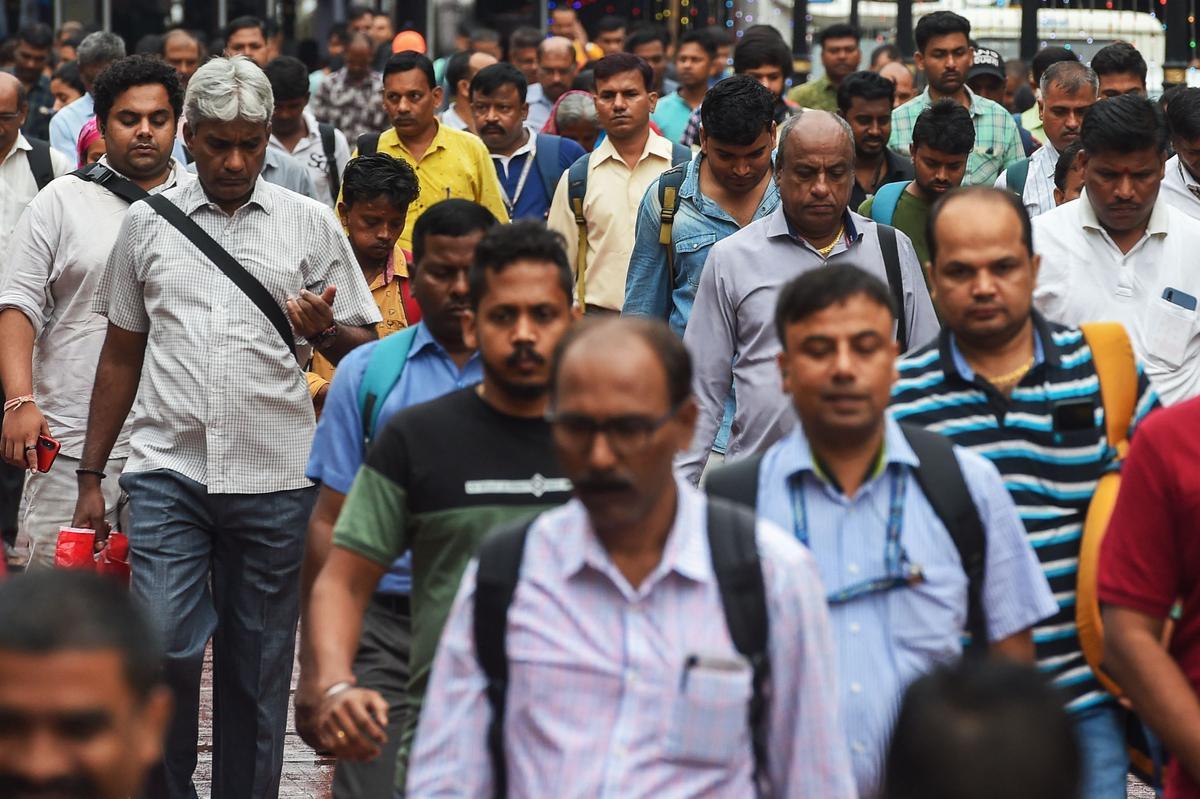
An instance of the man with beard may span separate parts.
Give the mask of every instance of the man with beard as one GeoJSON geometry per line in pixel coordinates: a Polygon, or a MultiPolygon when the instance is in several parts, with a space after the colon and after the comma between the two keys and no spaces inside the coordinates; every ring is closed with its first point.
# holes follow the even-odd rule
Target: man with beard
{"type": "Polygon", "coordinates": [[[162,653],[158,639],[143,611],[119,583],[107,577],[62,569],[17,577],[0,585],[0,795],[6,798],[53,797],[60,799],[125,799],[138,795],[147,772],[160,757],[164,732],[171,713],[171,697],[162,684],[162,653]]]}
{"type": "Polygon", "coordinates": [[[913,132],[911,151],[915,173],[914,180],[884,185],[874,197],[865,201],[859,209],[859,213],[881,223],[891,225],[909,235],[921,264],[926,264],[929,259],[926,225],[933,203],[947,192],[961,184],[967,168],[967,160],[974,146],[975,132],[967,109],[951,101],[941,100],[929,107],[918,116],[913,132]]]}
{"type": "Polygon", "coordinates": [[[914,56],[917,69],[925,71],[929,84],[924,92],[895,110],[889,147],[901,155],[909,153],[915,123],[918,116],[936,100],[951,99],[969,110],[975,129],[975,146],[969,157],[963,185],[991,185],[1005,168],[1025,156],[1015,121],[1003,106],[977,95],[966,86],[965,78],[973,63],[973,52],[970,40],[971,25],[967,19],[951,11],[938,11],[921,18],[915,29],[915,37],[918,51],[914,56]]]}
{"type": "Polygon", "coordinates": [[[384,72],[383,103],[393,126],[382,133],[359,136],[355,156],[380,152],[407,161],[417,172],[420,183],[419,195],[409,208],[405,227],[396,246],[411,251],[413,227],[423,211],[434,203],[453,198],[470,200],[484,206],[503,224],[509,220],[498,179],[487,150],[479,138],[469,133],[453,129],[437,120],[437,110],[442,101],[443,91],[436,81],[432,62],[424,55],[407,50],[390,58],[384,72]]]}
{"type": "MultiPolygon", "coordinates": [[[[550,356],[572,321],[572,274],[560,239],[532,219],[492,229],[477,246],[469,277],[470,312],[461,315],[466,346],[478,346],[483,369],[483,383],[400,412],[380,431],[353,483],[334,528],[333,547],[313,587],[306,614],[315,665],[315,688],[321,699],[314,722],[322,743],[339,757],[358,761],[375,757],[387,740],[383,730],[388,704],[377,691],[355,686],[352,665],[362,620],[377,582],[397,557],[412,552],[412,638],[406,740],[414,729],[438,640],[462,574],[484,534],[497,522],[565,502],[572,487],[555,459],[546,413],[550,356]]],[[[402,768],[396,782],[404,787],[402,768]]]]}
{"type": "Polygon", "coordinates": [[[838,115],[846,120],[854,134],[855,150],[855,180],[849,203],[850,208],[858,208],[883,185],[913,178],[912,162],[888,149],[886,145],[891,133],[892,110],[895,104],[896,84],[884,77],[871,71],[861,71],[848,76],[838,88],[838,115]]]}

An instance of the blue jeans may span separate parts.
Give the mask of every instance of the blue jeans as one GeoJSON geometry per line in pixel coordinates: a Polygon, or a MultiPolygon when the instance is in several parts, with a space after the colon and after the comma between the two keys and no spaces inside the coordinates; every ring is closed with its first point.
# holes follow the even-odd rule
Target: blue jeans
{"type": "Polygon", "coordinates": [[[299,607],[299,572],[309,514],[315,497],[315,487],[257,495],[209,495],[205,486],[167,469],[123,475],[120,481],[131,501],[130,550],[133,594],[144,604],[163,636],[167,652],[165,676],[176,702],[161,767],[154,770],[144,795],[150,799],[194,799],[197,795],[192,779],[197,762],[199,702],[203,656],[210,637],[213,643],[214,679],[212,796],[224,799],[272,799],[278,795],[299,607]]]}
{"type": "Polygon", "coordinates": [[[1125,799],[1127,788],[1127,775],[1130,765],[1125,743],[1124,712],[1117,704],[1110,702],[1083,711],[1073,716],[1074,724],[1082,758],[1084,785],[1081,799],[1125,799]]]}

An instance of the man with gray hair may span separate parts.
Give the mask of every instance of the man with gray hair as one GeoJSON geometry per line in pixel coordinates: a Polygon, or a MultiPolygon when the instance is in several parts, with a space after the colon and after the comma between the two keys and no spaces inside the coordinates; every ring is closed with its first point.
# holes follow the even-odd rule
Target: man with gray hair
{"type": "Polygon", "coordinates": [[[100,476],[110,448],[137,395],[128,461],[119,484],[129,495],[133,520],[130,535],[134,590],[167,639],[166,677],[177,702],[163,764],[148,794],[170,799],[194,797],[201,670],[206,644],[214,639],[215,731],[213,796],[266,798],[278,795],[298,611],[299,571],[307,522],[315,489],[303,473],[316,422],[294,341],[315,349],[336,364],[349,349],[374,338],[380,316],[341,228],[329,208],[260,179],[274,101],[264,72],[243,57],[212,59],[191,77],[185,99],[185,140],[196,164],[198,180],[132,206],[119,233],[91,307],[109,320],[96,377],[80,471],[80,493],[72,525],[106,534],[100,476]]]}
{"type": "Polygon", "coordinates": [[[714,245],[701,275],[684,341],[693,357],[699,415],[692,445],[677,464],[691,482],[698,482],[710,455],[732,386],[738,399],[726,455],[730,460],[763,451],[790,431],[796,421],[783,391],[776,361],[781,348],[773,327],[776,298],[780,287],[798,275],[828,263],[852,263],[888,283],[899,313],[896,332],[902,351],[920,346],[936,335],[939,326],[913,245],[904,233],[849,211],[847,206],[855,180],[853,136],[847,122],[825,111],[805,110],[784,123],[773,176],[780,192],[779,208],[714,245]]]}
{"type": "Polygon", "coordinates": [[[57,112],[50,120],[50,144],[56,150],[71,158],[72,162],[78,162],[76,147],[79,134],[85,123],[94,116],[94,104],[92,88],[99,74],[112,63],[126,55],[125,43],[121,37],[111,32],[99,31],[90,34],[83,39],[77,51],[77,62],[86,93],[57,112]]]}
{"type": "Polygon", "coordinates": [[[994,183],[997,188],[1007,189],[1020,196],[1031,218],[1054,209],[1054,175],[1060,153],[1071,143],[1078,141],[1083,120],[1098,98],[1099,79],[1092,69],[1077,61],[1060,61],[1047,68],[1040,79],[1038,106],[1045,137],[1045,144],[1031,156],[1009,165],[994,183]]]}

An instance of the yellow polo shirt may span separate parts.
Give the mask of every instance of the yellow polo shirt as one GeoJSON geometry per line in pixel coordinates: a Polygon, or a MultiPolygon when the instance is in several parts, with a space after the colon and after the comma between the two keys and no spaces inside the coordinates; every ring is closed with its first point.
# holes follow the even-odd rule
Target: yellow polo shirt
{"type": "MultiPolygon", "coordinates": [[[[635,236],[636,218],[643,195],[660,174],[671,166],[672,143],[651,131],[635,169],[628,168],[608,137],[590,154],[588,165],[588,182],[583,204],[583,214],[587,224],[587,254],[584,286],[586,304],[619,312],[624,303],[626,277],[635,236]]],[[[548,227],[565,237],[569,262],[576,270],[579,236],[576,220],[568,199],[568,174],[564,172],[555,191],[547,221],[548,227]]]]}
{"type": "MultiPolygon", "coordinates": [[[[397,249],[412,250],[412,232],[416,221],[426,208],[445,199],[458,198],[476,202],[491,211],[501,223],[507,223],[509,219],[493,162],[486,147],[480,139],[472,134],[437,123],[437,133],[420,161],[416,161],[393,128],[384,131],[379,138],[378,151],[406,161],[414,168],[418,177],[420,190],[418,197],[409,208],[404,230],[397,244],[397,249]]],[[[357,148],[352,155],[358,156],[357,148]]]]}

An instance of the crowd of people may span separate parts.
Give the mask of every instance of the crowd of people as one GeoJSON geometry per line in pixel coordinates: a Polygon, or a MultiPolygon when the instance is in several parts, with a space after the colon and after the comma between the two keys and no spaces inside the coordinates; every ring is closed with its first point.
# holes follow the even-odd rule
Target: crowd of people
{"type": "Polygon", "coordinates": [[[916,22],[914,72],[889,43],[864,58],[859,30],[841,23],[819,31],[820,76],[794,77],[791,47],[769,26],[684,32],[606,16],[589,33],[569,6],[555,7],[547,31],[462,26],[455,53],[433,60],[422,36],[358,6],[332,32],[318,60],[296,58],[273,24],[239,17],[215,38],[178,28],[132,49],[115,33],[34,25],[18,32],[0,85],[0,376],[4,391],[0,519],[10,579],[0,585],[0,796],[195,798],[204,658],[213,658],[212,796],[277,797],[295,659],[294,727],[308,744],[337,758],[333,797],[757,796],[883,799],[1123,799],[1133,773],[1180,799],[1200,798],[1200,550],[1188,536],[1200,504],[1200,273],[1185,265],[1200,248],[1200,90],[1176,86],[1152,101],[1141,54],[1117,41],[1083,63],[1070,48],[1044,47],[1027,65],[975,44],[967,18],[940,10],[916,22]],[[131,583],[59,569],[60,532],[86,531],[104,554],[116,529],[128,535],[131,583]]]}

